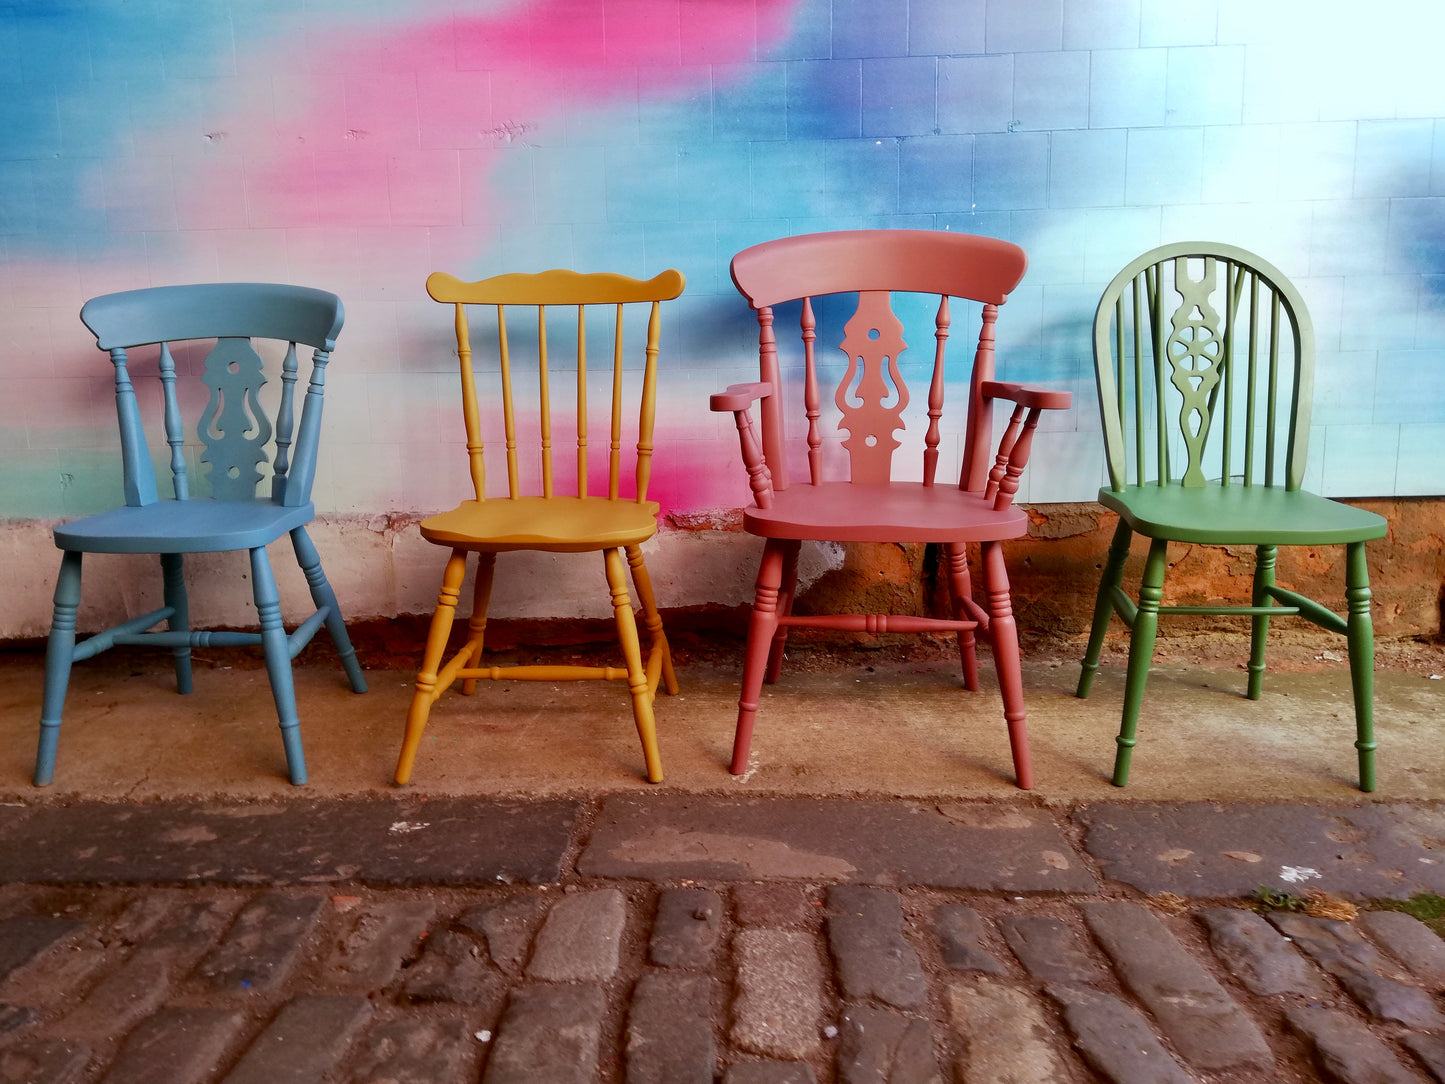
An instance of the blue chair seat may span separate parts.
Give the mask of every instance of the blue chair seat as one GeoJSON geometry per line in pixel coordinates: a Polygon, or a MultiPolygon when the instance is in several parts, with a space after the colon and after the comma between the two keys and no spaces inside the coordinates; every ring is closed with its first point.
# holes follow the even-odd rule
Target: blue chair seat
{"type": "Polygon", "coordinates": [[[311,503],[289,508],[264,501],[194,499],[185,501],[167,500],[139,507],[123,506],[57,527],[53,535],[58,549],[95,553],[190,553],[247,550],[270,544],[313,519],[314,509],[311,503]]]}

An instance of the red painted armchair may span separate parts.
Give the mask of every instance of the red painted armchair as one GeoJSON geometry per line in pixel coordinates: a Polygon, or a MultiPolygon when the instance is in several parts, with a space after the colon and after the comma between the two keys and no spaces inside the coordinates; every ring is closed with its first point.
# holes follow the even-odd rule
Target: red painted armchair
{"type": "Polygon", "coordinates": [[[990,643],[1000,683],[1017,784],[1032,787],[1018,642],[1001,542],[1026,534],[1027,516],[1013,502],[1042,410],[1069,407],[1070,393],[994,380],[994,330],[999,308],[1025,272],[1024,251],[1002,240],[935,231],[863,230],[797,236],[751,246],[732,259],[733,281],[758,315],[761,379],[712,396],[711,409],[734,413],[755,504],[744,512],[744,530],[766,539],[748,633],[731,772],[745,772],[762,683],[777,680],[789,628],[805,626],[871,632],[955,632],[967,690],[977,690],[976,637],[990,643]],[[792,611],[802,541],[938,544],[954,610],[950,618],[879,614],[795,615],[792,611]],[[953,416],[945,415],[946,347],[953,328],[950,300],[977,303],[956,307],[978,313],[979,329],[967,394],[953,416]],[[802,416],[791,431],[785,423],[788,387],[774,326],[774,307],[800,301],[802,416]],[[928,382],[921,469],[897,455],[910,398],[903,374],[914,367],[928,382]],[[932,361],[904,362],[903,313],[923,300],[931,315],[932,361]],[[846,359],[835,365],[815,352],[821,312],[854,305],[839,346],[846,359]],[[941,452],[962,457],[959,480],[935,482],[941,452]],[[999,399],[1013,406],[998,443],[991,441],[993,403],[999,399]],[[980,547],[983,596],[975,600],[968,556],[970,543],[980,547]],[[819,386],[830,366],[844,371],[830,402],[825,406],[819,386]],[[832,428],[844,438],[829,443],[832,428]],[[805,478],[790,479],[794,465],[805,478]]]}

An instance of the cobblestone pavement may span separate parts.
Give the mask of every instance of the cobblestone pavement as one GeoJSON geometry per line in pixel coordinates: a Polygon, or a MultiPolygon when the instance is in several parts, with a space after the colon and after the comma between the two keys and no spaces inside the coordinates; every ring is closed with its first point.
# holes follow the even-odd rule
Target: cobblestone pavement
{"type": "Polygon", "coordinates": [[[0,821],[0,1081],[293,1084],[348,1081],[689,1084],[1136,1082],[1445,1081],[1445,944],[1424,924],[1377,901],[1444,890],[1445,804],[1337,806],[1104,803],[1082,807],[685,796],[661,793],[539,802],[452,799],[4,806],[0,821]],[[1264,885],[1286,909],[1312,888],[1359,904],[1358,916],[1257,909],[1245,897],[1264,885]]]}

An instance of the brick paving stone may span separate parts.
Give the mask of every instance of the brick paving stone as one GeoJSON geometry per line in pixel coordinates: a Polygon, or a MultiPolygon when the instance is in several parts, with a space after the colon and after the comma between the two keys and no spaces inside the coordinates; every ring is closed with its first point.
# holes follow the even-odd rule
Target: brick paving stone
{"type": "Polygon", "coordinates": [[[1429,992],[1400,980],[1401,970],[1374,947],[1349,923],[1290,913],[1277,913],[1270,916],[1271,922],[1337,980],[1370,1015],[1379,1020],[1398,1023],[1419,1030],[1434,1030],[1445,1026],[1445,1018],[1435,1006],[1429,992]]]}
{"type": "Polygon", "coordinates": [[[547,910],[545,901],[535,896],[525,896],[495,904],[470,908],[459,917],[457,925],[485,936],[488,951],[494,964],[507,974],[515,976],[521,973],[535,933],[547,910]]]}
{"type": "Polygon", "coordinates": [[[166,1007],[148,1018],[127,1036],[114,1063],[103,1079],[103,1084],[202,1084],[211,1079],[222,1056],[240,1032],[245,1019],[239,1011],[205,1008],[166,1007]]]}
{"type": "Polygon", "coordinates": [[[407,1000],[420,1003],[441,1002],[478,1006],[499,1003],[506,981],[488,962],[482,945],[471,935],[457,930],[443,929],[434,932],[425,940],[423,952],[419,960],[403,972],[402,989],[407,1000]]]}
{"type": "Polygon", "coordinates": [[[735,920],[741,926],[807,926],[818,909],[813,892],[805,886],[784,882],[765,882],[761,883],[744,883],[733,886],[732,893],[735,920]]]}
{"type": "Polygon", "coordinates": [[[32,1007],[6,1004],[0,1004],[0,1039],[13,1032],[23,1029],[32,1023],[38,1018],[38,1014],[32,1007]]]}
{"type": "Polygon", "coordinates": [[[318,921],[323,901],[314,897],[294,897],[273,893],[267,893],[250,901],[239,913],[222,940],[202,961],[196,975],[215,990],[233,992],[269,990],[283,979],[300,953],[307,937],[318,921]]]}
{"type": "Polygon", "coordinates": [[[1382,803],[1348,806],[1286,803],[1142,802],[1101,802],[1081,808],[1073,817],[1085,828],[1084,846],[1110,880],[1123,882],[1151,896],[1168,891],[1187,898],[1246,898],[1262,884],[1284,890],[1298,890],[1294,870],[1307,870],[1311,887],[1351,897],[1403,899],[1420,892],[1445,893],[1445,864],[1438,859],[1438,841],[1445,838],[1445,807],[1382,803]]]}
{"type": "Polygon", "coordinates": [[[174,974],[173,962],[166,953],[140,950],[116,968],[110,970],[56,1026],[57,1033],[70,1038],[100,1039],[123,1033],[154,1012],[164,1003],[170,991],[174,974]]]}
{"type": "Polygon", "coordinates": [[[1233,976],[1254,994],[1265,996],[1292,994],[1314,997],[1326,996],[1332,989],[1318,969],[1272,926],[1259,915],[1240,908],[1203,908],[1195,913],[1207,930],[1212,950],[1233,976]]]}
{"type": "Polygon", "coordinates": [[[1435,1081],[1445,1081],[1445,1036],[1411,1033],[1401,1039],[1402,1044],[1408,1048],[1435,1081]]]}
{"type": "Polygon", "coordinates": [[[1359,924],[1368,935],[1404,966],[1413,978],[1433,990],[1445,990],[1445,941],[1429,927],[1409,914],[1391,911],[1364,911],[1359,918],[1359,924]]]}
{"type": "Polygon", "coordinates": [[[0,852],[0,883],[53,883],[172,884],[200,880],[213,884],[344,883],[401,884],[556,883],[581,807],[572,800],[518,802],[471,798],[387,798],[377,799],[289,799],[284,801],[132,803],[91,801],[18,809],[0,806],[0,835],[9,845],[0,852]]]}
{"type": "Polygon", "coordinates": [[[947,1004],[952,1031],[963,1039],[964,1049],[955,1067],[956,1084],[1044,1084],[1071,1080],[1071,1072],[1052,1041],[1054,1028],[1039,1002],[1026,991],[985,976],[969,981],[956,981],[949,987],[947,1004]]]}
{"type": "Polygon", "coordinates": [[[927,984],[918,955],[904,937],[901,903],[896,893],[886,889],[849,885],[832,885],[828,891],[828,940],[844,996],[853,1000],[876,999],[897,1008],[917,1008],[927,1000],[927,984]]]}
{"type": "Polygon", "coordinates": [[[802,1060],[821,1047],[819,1030],[823,1007],[824,970],[812,937],[800,931],[761,929],[741,929],[734,939],[737,980],[731,1031],[732,1042],[745,1051],[778,1058],[802,1060]]]}
{"type": "Polygon", "coordinates": [[[479,1055],[480,1045],[463,1020],[453,1018],[437,1019],[410,1014],[374,1025],[365,1032],[357,1044],[358,1051],[344,1079],[385,1084],[431,1084],[476,1079],[471,1070],[479,1055]]]}
{"type": "Polygon", "coordinates": [[[234,920],[232,909],[212,901],[193,900],[183,902],[170,909],[163,922],[145,936],[142,945],[147,951],[164,952],[180,960],[199,953],[212,944],[234,920]]]}
{"type": "Polygon", "coordinates": [[[535,1084],[541,1080],[553,1084],[592,1084],[596,1079],[605,1002],[601,988],[589,985],[540,985],[514,988],[487,1061],[481,1084],[535,1084]]]}
{"type": "Polygon", "coordinates": [[[715,1078],[716,1052],[713,1039],[710,976],[668,971],[649,971],[640,978],[632,996],[625,1043],[628,1084],[712,1084],[715,1078]]]}
{"type": "Polygon", "coordinates": [[[1140,1013],[1113,995],[1089,987],[1050,983],[1045,990],[1060,1006],[1067,1026],[1074,1039],[1074,1046],[1097,1072],[1115,1084],[1194,1084],[1193,1079],[1164,1047],[1140,1013]]]}
{"type": "Polygon", "coordinates": [[[1285,1008],[1285,1017],[1290,1027],[1309,1042],[1317,1062],[1330,1078],[1346,1084],[1418,1084],[1418,1077],[1403,1064],[1389,1047],[1362,1023],[1344,1012],[1315,1005],[1290,1005],[1285,1008]]]}
{"type": "Polygon", "coordinates": [[[346,914],[341,932],[335,946],[322,966],[322,974],[329,983],[375,989],[387,985],[396,974],[404,960],[413,955],[435,914],[435,904],[428,900],[386,900],[369,904],[346,914]]]}
{"type": "Polygon", "coordinates": [[[1105,971],[1088,953],[1078,932],[1066,922],[1055,917],[1038,915],[1005,915],[998,920],[1005,940],[1033,979],[1040,982],[1097,983],[1105,978],[1105,971]]]}
{"type": "Polygon", "coordinates": [[[738,1062],[729,1067],[723,1079],[723,1084],[817,1084],[815,1075],[810,1066],[802,1062],[738,1062]]]}
{"type": "Polygon", "coordinates": [[[6,1046],[0,1050],[0,1084],[71,1084],[80,1080],[91,1057],[91,1050],[83,1044],[59,1040],[30,1040],[6,1046]]]}
{"type": "Polygon", "coordinates": [[[1259,1027],[1147,907],[1127,901],[1087,902],[1081,905],[1087,924],[1113,962],[1121,979],[1152,1013],[1159,1026],[1189,1064],[1204,1071],[1246,1067],[1269,1068],[1274,1060],[1259,1027]]]}
{"type": "Polygon", "coordinates": [[[0,922],[0,982],[48,949],[82,928],[83,924],[74,920],[42,915],[27,915],[8,918],[0,922]]]}
{"type": "Polygon", "coordinates": [[[846,1008],[842,1015],[836,1063],[838,1084],[945,1084],[938,1067],[929,1026],[925,1020],[884,1009],[854,1005],[846,1008]]]}
{"type": "Polygon", "coordinates": [[[223,1084],[319,1084],[347,1053],[356,1034],[371,1015],[371,1005],[366,997],[338,995],[300,995],[289,1001],[251,1044],[235,1067],[224,1077],[223,1084]]]}
{"type": "Polygon", "coordinates": [[[702,795],[608,795],[576,865],[582,876],[655,881],[698,880],[754,881],[775,879],[920,886],[1010,892],[1094,892],[1099,885],[1049,811],[979,802],[955,802],[944,807],[905,801],[870,801],[818,798],[727,798],[702,795]]]}
{"type": "Polygon", "coordinates": [[[712,963],[719,939],[724,907],[721,896],[712,890],[696,888],[669,888],[660,894],[649,947],[649,958],[655,965],[682,968],[706,968],[712,963]]]}
{"type": "Polygon", "coordinates": [[[983,919],[974,908],[960,905],[942,905],[935,910],[935,924],[944,964],[955,970],[975,971],[996,975],[1005,973],[1004,965],[985,947],[986,928],[983,919]]]}
{"type": "Polygon", "coordinates": [[[526,973],[531,978],[560,982],[602,982],[611,978],[618,968],[622,932],[626,919],[626,903],[620,891],[608,888],[562,896],[552,906],[537,935],[526,973]]]}

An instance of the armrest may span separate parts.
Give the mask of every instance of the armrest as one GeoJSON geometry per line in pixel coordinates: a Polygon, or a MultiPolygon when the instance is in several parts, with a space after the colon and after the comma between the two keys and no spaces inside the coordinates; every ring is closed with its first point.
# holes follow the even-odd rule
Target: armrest
{"type": "Polygon", "coordinates": [[[1028,461],[1033,438],[1041,412],[1046,409],[1064,409],[1070,406],[1072,397],[1070,392],[1010,382],[984,381],[980,389],[985,400],[1000,399],[1011,401],[1015,404],[1010,420],[1000,440],[995,464],[989,474],[984,494],[985,499],[992,500],[996,511],[1002,511],[1010,506],[1019,487],[1020,477],[1028,461]]]}
{"type": "Polygon", "coordinates": [[[1071,392],[1012,382],[992,381],[984,381],[981,386],[982,395],[986,398],[999,398],[1008,400],[1026,408],[1037,409],[1067,409],[1071,404],[1071,392]]]}
{"type": "Polygon", "coordinates": [[[709,401],[710,411],[723,412],[746,410],[754,401],[773,395],[772,383],[766,382],[732,384],[724,392],[713,394],[709,401]]]}
{"type": "Polygon", "coordinates": [[[771,508],[773,498],[772,479],[762,448],[757,438],[749,408],[754,402],[773,395],[773,386],[769,381],[731,385],[723,392],[712,395],[709,404],[712,411],[733,413],[738,430],[742,457],[749,476],[749,484],[758,508],[771,508]]]}

